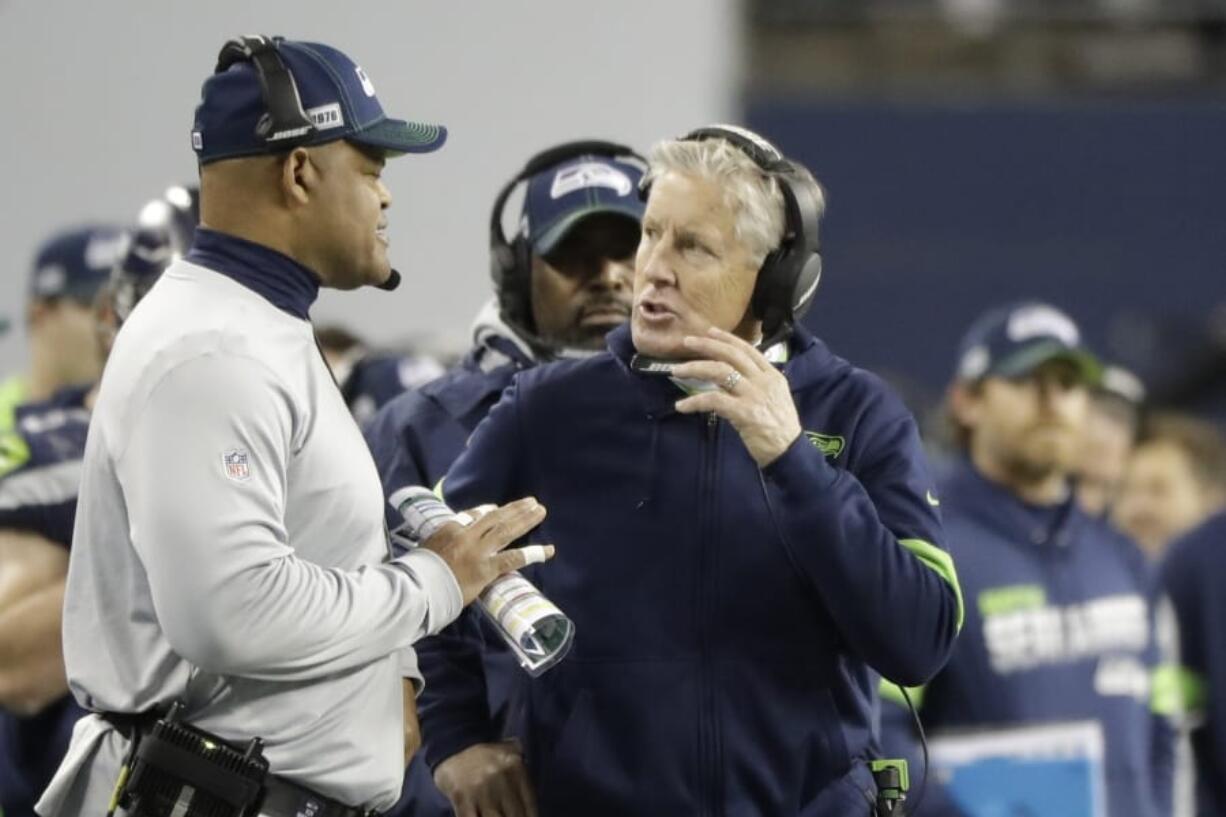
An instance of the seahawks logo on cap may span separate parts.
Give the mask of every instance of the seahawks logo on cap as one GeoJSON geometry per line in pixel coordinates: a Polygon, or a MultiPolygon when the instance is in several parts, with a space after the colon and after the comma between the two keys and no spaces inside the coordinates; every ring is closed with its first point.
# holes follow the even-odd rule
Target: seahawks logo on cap
{"type": "Polygon", "coordinates": [[[354,70],[360,82],[364,92],[369,97],[375,97],[375,90],[372,83],[367,75],[360,66],[355,66],[354,70]]]}
{"type": "Polygon", "coordinates": [[[620,196],[628,196],[634,189],[634,185],[627,174],[607,164],[596,162],[585,162],[563,168],[556,173],[551,186],[550,195],[552,199],[557,199],[577,190],[596,187],[605,187],[613,190],[620,196]]]}
{"type": "Polygon", "coordinates": [[[126,234],[120,233],[113,236],[97,236],[90,239],[86,246],[84,253],[84,260],[86,265],[97,270],[109,270],[118,260],[127,247],[128,240],[126,234]]]}
{"type": "Polygon", "coordinates": [[[1080,334],[1075,324],[1067,315],[1049,306],[1039,305],[1019,309],[1010,316],[1006,332],[1010,341],[1019,342],[1042,336],[1054,337],[1068,346],[1078,346],[1080,339],[1080,334]]]}

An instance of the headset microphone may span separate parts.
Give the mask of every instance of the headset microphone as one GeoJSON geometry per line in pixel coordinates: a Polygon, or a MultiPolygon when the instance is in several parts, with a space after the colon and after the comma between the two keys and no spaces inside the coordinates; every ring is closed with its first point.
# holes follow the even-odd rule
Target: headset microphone
{"type": "Polygon", "coordinates": [[[393,291],[401,284],[401,275],[397,270],[391,269],[389,277],[382,282],[376,285],[376,288],[386,291],[393,291]]]}

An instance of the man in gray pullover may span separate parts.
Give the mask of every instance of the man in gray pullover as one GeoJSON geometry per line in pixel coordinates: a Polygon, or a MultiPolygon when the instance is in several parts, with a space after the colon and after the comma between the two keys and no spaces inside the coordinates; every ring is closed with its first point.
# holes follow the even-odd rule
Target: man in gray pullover
{"type": "MultiPolygon", "coordinates": [[[[96,713],[79,721],[67,757],[37,808],[43,816],[106,812],[133,738],[177,700],[189,725],[235,745],[261,737],[270,770],[260,811],[273,817],[347,817],[394,804],[401,786],[407,726],[415,723],[413,685],[421,684],[412,643],[446,626],[495,576],[526,564],[525,550],[499,551],[540,523],[545,510],[530,497],[492,511],[465,528],[452,524],[407,555],[390,559],[380,482],[369,453],[317,348],[307,312],[320,287],[393,286],[398,277],[387,261],[386,211],[392,200],[380,177],[387,156],[437,149],[446,130],[386,118],[365,72],[338,50],[318,44],[244,37],[223,49],[217,72],[205,82],[192,136],[201,169],[201,224],[189,253],[169,268],[124,324],[104,372],[87,444],[65,603],[64,646],[70,689],[81,704],[96,713]]],[[[188,785],[173,812],[192,816],[195,789],[188,785]]]]}

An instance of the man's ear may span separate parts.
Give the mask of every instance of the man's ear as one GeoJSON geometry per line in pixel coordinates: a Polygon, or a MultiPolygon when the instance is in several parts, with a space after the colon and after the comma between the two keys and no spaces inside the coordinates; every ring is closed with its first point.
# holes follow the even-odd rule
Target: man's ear
{"type": "Polygon", "coordinates": [[[297,147],[286,154],[280,165],[281,188],[288,204],[302,206],[308,203],[311,195],[318,185],[319,175],[309,150],[303,147],[297,147]]]}
{"type": "Polygon", "coordinates": [[[34,328],[50,314],[51,310],[51,306],[47,301],[40,299],[34,299],[29,304],[26,311],[26,318],[27,326],[34,328]]]}
{"type": "Polygon", "coordinates": [[[111,348],[118,330],[118,320],[115,312],[113,296],[114,290],[110,282],[101,288],[92,306],[95,320],[95,333],[97,337],[102,360],[104,364],[111,348]]]}
{"type": "Polygon", "coordinates": [[[950,385],[947,394],[947,404],[950,416],[956,424],[964,428],[973,428],[977,423],[981,389],[980,384],[963,381],[957,381],[950,385]]]}

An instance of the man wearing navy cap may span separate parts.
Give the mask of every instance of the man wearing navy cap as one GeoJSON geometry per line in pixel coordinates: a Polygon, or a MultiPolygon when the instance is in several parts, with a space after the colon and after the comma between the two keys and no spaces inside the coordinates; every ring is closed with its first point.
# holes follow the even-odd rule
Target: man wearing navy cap
{"type": "Polygon", "coordinates": [[[387,255],[386,211],[392,200],[379,175],[388,156],[440,147],[445,130],[386,118],[367,74],[342,52],[318,44],[247,37],[227,44],[203,89],[191,137],[200,165],[200,224],[188,253],[169,267],[119,331],[99,389],[86,448],[64,608],[64,651],[70,690],[91,715],[78,722],[67,756],[37,807],[40,815],[100,814],[119,806],[130,814],[196,815],[222,807],[274,817],[344,817],[393,805],[401,788],[407,734],[415,725],[412,681],[420,683],[412,643],[446,625],[497,575],[527,563],[523,551],[497,552],[540,522],[545,511],[531,498],[491,512],[464,529],[450,524],[418,550],[390,560],[379,483],[370,456],[314,342],[308,311],[320,287],[395,286],[387,255]],[[178,720],[198,733],[187,743],[158,740],[153,727],[174,705],[178,720]],[[253,786],[235,770],[250,768],[247,759],[225,760],[229,745],[265,758],[270,772],[253,786]]]}
{"type": "MultiPolygon", "coordinates": [[[[388,496],[406,485],[435,485],[459,455],[472,432],[518,372],[556,358],[586,355],[603,348],[607,332],[629,319],[633,262],[644,205],[637,192],[644,167],[631,156],[583,154],[548,164],[528,177],[517,236],[511,241],[522,269],[496,272],[496,297],[479,314],[473,328],[474,346],[458,367],[428,385],[395,398],[364,429],[388,496]]],[[[489,637],[475,617],[418,646],[427,683],[422,699],[423,709],[436,703],[451,690],[470,687],[474,679],[450,671],[446,661],[433,660],[448,639],[474,639],[485,645],[485,690],[493,723],[504,725],[508,693],[518,669],[498,637],[489,637]]],[[[445,790],[454,795],[457,781],[469,781],[475,769],[483,772],[477,787],[493,791],[503,787],[528,790],[522,758],[514,741],[475,745],[440,765],[445,790]]],[[[446,801],[435,788],[423,758],[412,763],[398,814],[426,816],[451,813],[446,801]]],[[[389,525],[400,524],[389,504],[389,525]]],[[[493,218],[500,222],[503,214],[496,202],[493,218]]]]}
{"type": "MultiPolygon", "coordinates": [[[[931,736],[946,730],[999,730],[1039,723],[1093,722],[1105,742],[1106,813],[1114,817],[1148,817],[1169,813],[1171,731],[1150,700],[1161,710],[1170,699],[1150,681],[1159,664],[1149,572],[1138,547],[1101,520],[1086,513],[1076,500],[1074,479],[1092,387],[1100,381],[1102,366],[1083,343],[1077,325],[1064,313],[1043,303],[1020,303],[988,312],[969,329],[961,345],[956,375],[949,392],[949,407],[965,458],[930,499],[939,505],[951,549],[956,556],[966,600],[965,627],[946,667],[923,687],[910,690],[931,736]]],[[[888,754],[907,754],[918,771],[919,749],[899,687],[884,684],[883,747],[888,754]]],[[[930,774],[925,796],[914,814],[929,817],[1020,810],[1017,804],[959,801],[930,774]]]]}
{"type": "MultiPolygon", "coordinates": [[[[47,400],[60,388],[94,382],[100,371],[99,357],[94,334],[93,302],[124,246],[125,236],[120,228],[107,225],[89,225],[64,230],[49,238],[37,251],[31,274],[27,312],[29,331],[29,367],[25,374],[12,376],[0,383],[0,433],[13,427],[13,409],[22,402],[47,400]]],[[[22,465],[9,445],[0,448],[0,472],[22,465]]]]}

